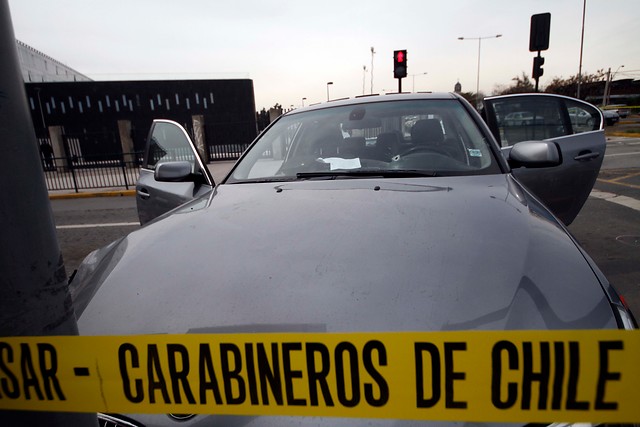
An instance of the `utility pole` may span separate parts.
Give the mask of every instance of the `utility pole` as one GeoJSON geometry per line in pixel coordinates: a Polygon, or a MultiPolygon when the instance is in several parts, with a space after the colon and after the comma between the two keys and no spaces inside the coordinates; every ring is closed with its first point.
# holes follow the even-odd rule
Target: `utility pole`
{"type": "Polygon", "coordinates": [[[608,104],[608,95],[610,87],[611,81],[611,68],[609,68],[607,72],[607,77],[604,90],[603,96],[603,100],[602,102],[603,106],[607,106],[608,104]]]}
{"type": "Polygon", "coordinates": [[[610,66],[607,73],[607,79],[603,96],[603,106],[606,106],[610,104],[611,89],[612,83],[619,70],[624,67],[624,65],[620,65],[616,70],[616,71],[612,73],[610,66]]]}
{"type": "MultiPolygon", "coordinates": [[[[0,194],[0,278],[0,336],[77,335],[78,331],[67,283],[67,278],[57,239],[35,135],[28,107],[24,84],[20,70],[15,39],[7,0],[0,0],[0,51],[3,55],[0,65],[0,140],[5,158],[0,171],[0,180],[2,187],[0,194]]],[[[19,411],[0,411],[0,425],[96,426],[96,414],[54,413],[19,411]]]]}

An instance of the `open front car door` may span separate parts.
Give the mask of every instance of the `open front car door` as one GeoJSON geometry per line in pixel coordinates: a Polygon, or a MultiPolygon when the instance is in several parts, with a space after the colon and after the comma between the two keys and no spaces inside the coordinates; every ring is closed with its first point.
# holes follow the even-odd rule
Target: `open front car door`
{"type": "Polygon", "coordinates": [[[599,172],[605,153],[606,141],[603,129],[603,118],[599,109],[588,103],[564,96],[544,94],[526,94],[491,97],[484,99],[484,114],[489,127],[502,148],[503,153],[511,165],[512,173],[540,199],[565,225],[569,225],[576,217],[591,191],[599,172]],[[512,147],[520,141],[549,141],[558,147],[560,164],[547,166],[543,164],[536,168],[526,167],[511,155],[512,147]]]}
{"type": "Polygon", "coordinates": [[[177,123],[169,120],[154,120],[147,139],[144,159],[139,179],[136,185],[136,198],[138,214],[141,225],[190,200],[211,191],[214,186],[214,181],[185,129],[177,123]]]}

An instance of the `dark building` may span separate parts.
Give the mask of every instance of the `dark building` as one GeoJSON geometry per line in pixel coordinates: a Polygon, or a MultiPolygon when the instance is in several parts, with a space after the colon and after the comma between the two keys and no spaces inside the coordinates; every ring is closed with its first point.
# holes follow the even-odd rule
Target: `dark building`
{"type": "Polygon", "coordinates": [[[106,159],[132,151],[139,152],[143,150],[147,133],[153,119],[161,118],[173,120],[181,124],[195,137],[200,138],[207,148],[205,155],[211,160],[236,158],[257,135],[253,84],[251,80],[240,79],[232,80],[129,81],[48,82],[40,83],[26,83],[26,91],[37,136],[42,140],[50,138],[52,129],[63,135],[64,147],[54,147],[56,157],[68,156],[80,160],[106,159]]]}

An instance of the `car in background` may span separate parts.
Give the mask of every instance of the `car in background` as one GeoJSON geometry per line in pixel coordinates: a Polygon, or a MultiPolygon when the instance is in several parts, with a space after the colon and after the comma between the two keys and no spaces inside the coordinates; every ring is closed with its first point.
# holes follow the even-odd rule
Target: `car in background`
{"type": "Polygon", "coordinates": [[[602,109],[602,112],[607,126],[612,126],[620,120],[620,116],[618,112],[618,110],[608,109],[602,109]]]}
{"type": "Polygon", "coordinates": [[[529,124],[533,119],[533,115],[528,112],[513,112],[506,115],[504,120],[506,125],[513,126],[519,126],[525,124],[529,124]]]}
{"type": "MultiPolygon", "coordinates": [[[[291,111],[277,119],[255,140],[223,181],[216,186],[185,128],[170,120],[155,120],[150,131],[141,175],[136,187],[139,216],[144,227],[86,257],[70,285],[81,335],[174,334],[229,332],[319,332],[594,329],[635,328],[635,320],[609,282],[564,226],[575,218],[591,190],[604,156],[605,142],[600,111],[581,101],[559,96],[531,94],[486,98],[483,113],[486,123],[468,102],[455,93],[372,96],[332,102],[291,111]],[[533,111],[536,123],[507,125],[497,119],[518,111],[533,111]],[[571,122],[570,107],[580,108],[596,119],[589,129],[571,122]]],[[[183,415],[183,426],[225,422],[243,426],[430,425],[393,420],[366,420],[313,417],[238,416],[227,418],[183,415]]],[[[118,425],[177,425],[176,415],[109,414],[118,425]]]]}
{"type": "Polygon", "coordinates": [[[630,113],[630,109],[626,108],[618,108],[618,111],[617,109],[620,118],[626,118],[628,117],[630,113]]]}
{"type": "Polygon", "coordinates": [[[595,121],[597,119],[591,115],[589,112],[579,108],[575,107],[571,107],[567,109],[573,126],[586,126],[591,127],[595,121]]]}

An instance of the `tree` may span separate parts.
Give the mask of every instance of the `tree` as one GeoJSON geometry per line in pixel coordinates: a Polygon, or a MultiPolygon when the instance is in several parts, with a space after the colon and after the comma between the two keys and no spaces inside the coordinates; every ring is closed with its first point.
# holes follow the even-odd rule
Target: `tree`
{"type": "Polygon", "coordinates": [[[275,105],[268,110],[265,108],[258,112],[256,112],[256,120],[259,133],[266,128],[270,124],[272,120],[279,116],[282,112],[282,106],[277,102],[275,105]]]}
{"type": "Polygon", "coordinates": [[[269,124],[270,123],[268,111],[264,108],[262,110],[256,113],[256,119],[258,130],[258,132],[260,132],[266,128],[269,124]]]}
{"type": "Polygon", "coordinates": [[[459,95],[460,95],[468,101],[471,105],[475,106],[476,102],[476,100],[480,100],[481,101],[485,98],[485,94],[481,91],[477,95],[476,97],[476,93],[472,92],[460,92],[459,95]]]}
{"type": "MultiPolygon", "coordinates": [[[[595,73],[591,74],[587,73],[583,74],[581,80],[581,98],[585,98],[592,95],[602,95],[602,84],[605,79],[605,73],[602,68],[595,73]]],[[[559,77],[554,77],[544,90],[545,92],[575,97],[577,93],[578,77],[577,75],[573,75],[566,79],[559,77]]]]}
{"type": "Polygon", "coordinates": [[[523,71],[521,76],[516,76],[511,79],[513,83],[509,86],[506,87],[502,85],[499,85],[494,88],[493,95],[501,95],[523,93],[529,93],[535,91],[535,87],[528,75],[523,71]]]}

